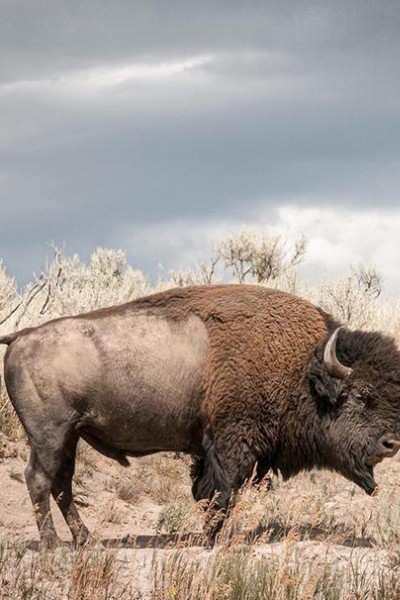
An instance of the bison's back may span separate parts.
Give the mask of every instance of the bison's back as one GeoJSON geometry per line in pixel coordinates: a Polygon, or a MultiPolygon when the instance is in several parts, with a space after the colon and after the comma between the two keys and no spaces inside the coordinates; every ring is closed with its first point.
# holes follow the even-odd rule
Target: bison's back
{"type": "Polygon", "coordinates": [[[321,339],[325,337],[330,326],[329,317],[318,308],[306,300],[289,293],[254,285],[231,285],[196,286],[170,290],[140,299],[129,305],[132,310],[145,310],[150,313],[166,315],[169,319],[180,319],[191,313],[198,315],[205,323],[213,346],[216,351],[225,352],[227,356],[240,353],[244,362],[246,358],[257,361],[257,367],[265,366],[265,360],[269,365],[268,376],[276,369],[289,369],[302,365],[321,339]]]}
{"type": "Polygon", "coordinates": [[[171,322],[179,322],[194,314],[203,321],[207,330],[211,348],[209,372],[212,381],[213,373],[221,374],[228,370],[231,378],[246,377],[247,382],[263,386],[271,394],[278,380],[280,389],[288,388],[293,385],[293,380],[304,368],[316,346],[326,335],[330,326],[329,319],[321,310],[302,298],[285,292],[254,285],[229,285],[194,286],[185,288],[176,288],[142,298],[125,305],[98,310],[79,317],[89,320],[105,319],[117,314],[124,316],[143,313],[164,318],[171,322]]]}

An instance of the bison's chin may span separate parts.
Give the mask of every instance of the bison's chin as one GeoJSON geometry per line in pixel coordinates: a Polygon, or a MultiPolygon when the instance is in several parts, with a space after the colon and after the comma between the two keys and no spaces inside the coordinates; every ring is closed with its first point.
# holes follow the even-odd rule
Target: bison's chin
{"type": "Polygon", "coordinates": [[[365,491],[368,495],[372,495],[376,488],[377,484],[374,478],[373,466],[366,464],[361,468],[351,474],[350,479],[365,491]]]}

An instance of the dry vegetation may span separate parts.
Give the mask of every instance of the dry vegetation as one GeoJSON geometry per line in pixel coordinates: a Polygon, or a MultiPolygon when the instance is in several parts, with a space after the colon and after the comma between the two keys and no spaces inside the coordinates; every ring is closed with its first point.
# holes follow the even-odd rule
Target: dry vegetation
{"type": "MultiPolygon", "coordinates": [[[[2,388],[0,403],[0,597],[6,599],[132,599],[136,598],[190,600],[326,599],[331,600],[363,599],[396,600],[400,597],[400,464],[396,458],[377,466],[378,492],[372,499],[337,474],[311,471],[286,482],[277,477],[258,486],[245,486],[214,548],[208,548],[202,536],[203,510],[190,498],[189,457],[162,454],[131,461],[131,468],[123,469],[84,444],[80,445],[74,485],[77,502],[84,518],[94,533],[89,545],[77,551],[70,546],[68,531],[59,516],[55,523],[66,545],[53,553],[41,551],[23,475],[27,453],[24,435],[2,388]]],[[[298,278],[297,267],[306,252],[305,240],[299,240],[292,249],[280,238],[243,231],[236,237],[230,236],[214,248],[210,260],[194,271],[175,272],[152,288],[145,276],[127,265],[124,252],[98,249],[86,265],[77,256],[67,257],[56,248],[53,263],[22,292],[0,266],[0,332],[37,324],[54,317],[130,300],[141,295],[172,286],[233,280],[276,286],[307,297],[353,327],[383,330],[400,339],[400,311],[395,302],[381,300],[381,281],[373,269],[359,267],[341,281],[324,280],[318,288],[309,288],[298,278]]]]}

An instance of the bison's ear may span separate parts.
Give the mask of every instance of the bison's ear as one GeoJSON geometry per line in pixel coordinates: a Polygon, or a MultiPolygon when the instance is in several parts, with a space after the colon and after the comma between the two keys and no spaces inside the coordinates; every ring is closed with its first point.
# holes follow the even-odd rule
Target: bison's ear
{"type": "Polygon", "coordinates": [[[343,381],[351,375],[352,369],[342,364],[339,360],[336,353],[336,346],[338,334],[342,327],[338,327],[328,339],[323,347],[319,347],[309,363],[308,374],[313,393],[319,397],[327,400],[334,405],[337,401],[343,385],[343,381]]]}

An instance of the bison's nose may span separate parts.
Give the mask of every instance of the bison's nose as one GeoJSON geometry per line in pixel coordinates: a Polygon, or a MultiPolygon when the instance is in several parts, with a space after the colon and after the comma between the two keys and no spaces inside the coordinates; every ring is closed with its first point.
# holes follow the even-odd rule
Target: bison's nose
{"type": "Polygon", "coordinates": [[[380,439],[378,442],[379,454],[383,457],[392,457],[397,453],[400,448],[400,440],[395,438],[391,435],[385,434],[380,439]]]}

